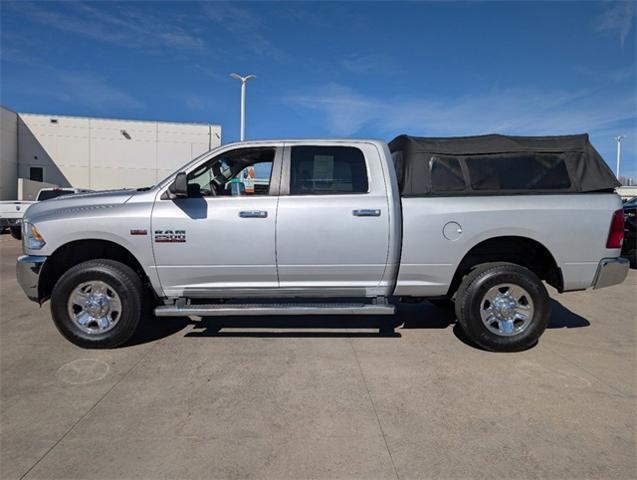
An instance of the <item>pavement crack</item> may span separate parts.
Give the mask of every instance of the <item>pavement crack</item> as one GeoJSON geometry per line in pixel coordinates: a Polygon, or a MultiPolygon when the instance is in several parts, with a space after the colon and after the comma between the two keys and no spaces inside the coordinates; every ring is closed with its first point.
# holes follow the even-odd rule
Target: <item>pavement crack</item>
{"type": "Polygon", "coordinates": [[[142,363],[157,346],[161,342],[157,342],[156,344],[149,348],[147,352],[143,354],[138,361],[134,363],[129,370],[124,373],[121,378],[112,385],[79,419],[75,421],[57,441],[30,467],[28,469],[24,474],[20,476],[20,480],[22,480],[39,464],[76,428],[84,419],[88,417],[93,410],[122,382],[129,376],[136,367],[142,363]]]}
{"type": "Polygon", "coordinates": [[[401,480],[399,475],[391,452],[388,444],[386,436],[382,426],[381,422],[365,377],[362,368],[359,358],[353,344],[351,335],[348,332],[348,340],[349,342],[358,366],[359,372],[364,385],[373,411],[377,421],[378,426],[382,436],[396,479],[401,480]]]}

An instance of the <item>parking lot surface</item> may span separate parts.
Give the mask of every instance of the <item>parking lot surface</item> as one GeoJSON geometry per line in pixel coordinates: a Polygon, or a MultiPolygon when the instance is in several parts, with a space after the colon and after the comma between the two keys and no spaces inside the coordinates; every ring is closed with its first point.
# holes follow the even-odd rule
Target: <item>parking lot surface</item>
{"type": "Polygon", "coordinates": [[[521,353],[506,354],[484,352],[465,343],[450,314],[429,304],[402,307],[394,322],[404,324],[393,336],[379,336],[370,318],[237,318],[207,322],[149,318],[132,345],[113,350],[91,351],[75,347],[58,334],[50,318],[48,303],[41,308],[26,299],[15,280],[14,263],[20,252],[19,242],[6,235],[0,236],[0,334],[1,359],[0,478],[366,478],[636,478],[636,360],[637,272],[633,269],[625,284],[602,290],[557,295],[553,290],[551,325],[536,347],[521,353]]]}

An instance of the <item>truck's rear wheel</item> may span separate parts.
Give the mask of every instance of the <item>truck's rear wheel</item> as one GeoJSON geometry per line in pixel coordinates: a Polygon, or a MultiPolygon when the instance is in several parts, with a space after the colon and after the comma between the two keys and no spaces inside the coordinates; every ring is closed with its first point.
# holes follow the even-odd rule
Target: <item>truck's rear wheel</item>
{"type": "Polygon", "coordinates": [[[527,349],[536,343],[548,324],[550,309],[549,296],[540,278],[531,271],[518,265],[507,263],[493,263],[478,266],[464,278],[458,290],[455,305],[457,318],[463,330],[472,341],[483,348],[494,351],[519,351],[527,349]]]}
{"type": "Polygon", "coordinates": [[[135,332],[141,318],[143,288],[139,276],[129,267],[119,262],[104,259],[83,262],[73,267],[63,274],[54,287],[51,297],[51,311],[56,326],[63,336],[76,345],[85,348],[110,348],[118,346],[129,340],[135,332]]]}
{"type": "Polygon", "coordinates": [[[15,239],[20,240],[22,239],[22,234],[21,227],[12,226],[11,228],[10,226],[10,232],[11,236],[15,239]]]}

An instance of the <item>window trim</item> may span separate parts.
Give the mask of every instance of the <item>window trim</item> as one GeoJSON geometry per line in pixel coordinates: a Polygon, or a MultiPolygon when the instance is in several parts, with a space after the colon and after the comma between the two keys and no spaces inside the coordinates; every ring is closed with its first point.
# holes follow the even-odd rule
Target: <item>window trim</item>
{"type": "Polygon", "coordinates": [[[353,145],[329,144],[301,143],[291,143],[284,146],[281,177],[280,178],[280,189],[279,191],[281,196],[302,197],[333,197],[337,196],[366,195],[371,194],[371,183],[369,163],[364,151],[357,146],[353,145]],[[366,172],[367,182],[367,190],[364,192],[345,192],[321,194],[317,193],[303,194],[290,194],[291,172],[291,152],[293,147],[315,147],[336,148],[340,147],[347,148],[354,148],[358,150],[363,157],[366,172]]]}

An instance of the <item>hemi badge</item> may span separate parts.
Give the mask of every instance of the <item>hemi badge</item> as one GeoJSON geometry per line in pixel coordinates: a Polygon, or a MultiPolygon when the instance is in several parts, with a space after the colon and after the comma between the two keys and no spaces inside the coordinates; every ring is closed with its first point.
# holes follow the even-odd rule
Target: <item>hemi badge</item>
{"type": "Polygon", "coordinates": [[[131,235],[147,235],[147,230],[143,229],[131,229],[130,232],[131,235]]]}

